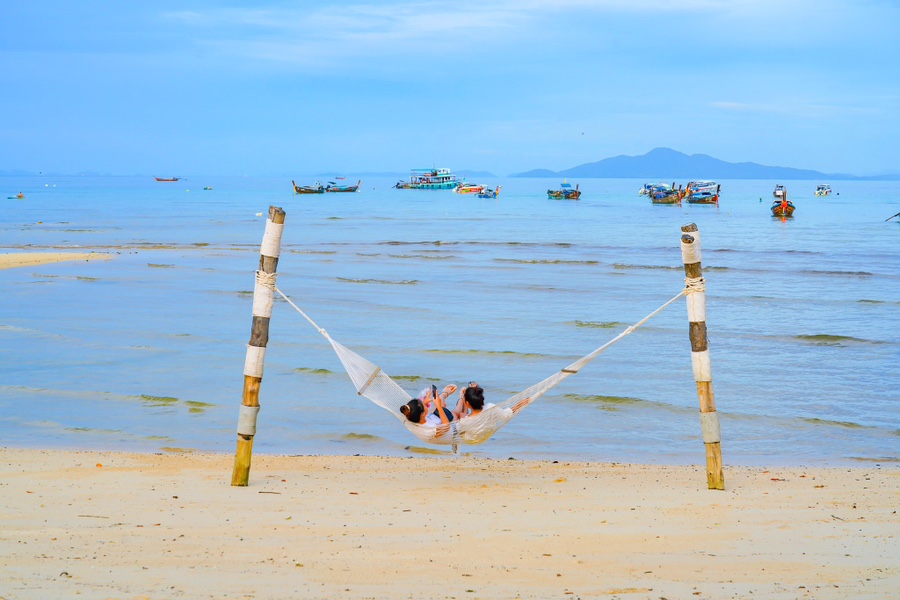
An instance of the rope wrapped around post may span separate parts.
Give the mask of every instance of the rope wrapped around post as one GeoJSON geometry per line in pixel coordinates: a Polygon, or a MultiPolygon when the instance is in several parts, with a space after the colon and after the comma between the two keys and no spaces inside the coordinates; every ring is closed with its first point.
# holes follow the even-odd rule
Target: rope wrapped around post
{"type": "Polygon", "coordinates": [[[721,438],[719,422],[714,400],[707,334],[705,284],[702,274],[700,235],[697,227],[694,223],[682,226],[681,247],[686,278],[684,294],[686,298],[689,323],[689,332],[693,372],[699,398],[701,430],[706,452],[708,489],[724,489],[724,478],[721,453],[721,438]]]}
{"type": "Polygon", "coordinates": [[[237,444],[231,486],[248,486],[253,442],[257,429],[257,419],[260,408],[259,399],[259,392],[263,375],[266,349],[269,333],[269,328],[274,302],[276,274],[285,217],[285,211],[278,207],[270,206],[265,232],[261,246],[259,268],[256,273],[253,301],[251,335],[247,348],[244,370],[244,385],[237,429],[237,444]]]}

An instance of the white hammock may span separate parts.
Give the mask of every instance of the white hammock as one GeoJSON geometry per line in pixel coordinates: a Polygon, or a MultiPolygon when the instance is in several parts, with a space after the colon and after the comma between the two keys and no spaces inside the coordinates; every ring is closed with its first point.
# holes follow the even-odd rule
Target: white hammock
{"type": "Polygon", "coordinates": [[[477,414],[437,426],[412,423],[399,411],[399,407],[411,400],[410,395],[376,365],[333,339],[280,290],[272,282],[273,289],[280,295],[328,340],[345,368],[359,395],[364,396],[396,417],[417,437],[425,443],[452,445],[463,443],[473,445],[484,442],[509,421],[520,410],[533,402],[549,390],[578,371],[612,345],[619,341],[685,294],[684,290],[638,322],[630,326],[617,336],[600,347],[540,382],[477,414]]]}

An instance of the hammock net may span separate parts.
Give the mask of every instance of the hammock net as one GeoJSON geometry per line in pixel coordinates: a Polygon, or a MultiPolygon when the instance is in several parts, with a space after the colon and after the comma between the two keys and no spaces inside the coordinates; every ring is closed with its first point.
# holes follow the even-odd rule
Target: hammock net
{"type": "Polygon", "coordinates": [[[347,372],[358,393],[389,412],[401,421],[411,433],[425,443],[451,445],[463,444],[476,445],[484,442],[508,422],[521,410],[567,378],[576,373],[612,345],[624,338],[687,292],[684,290],[638,322],[630,326],[610,341],[543,380],[490,407],[486,407],[478,414],[455,420],[446,425],[435,426],[410,422],[398,409],[411,400],[411,396],[378,366],[332,338],[276,286],[277,292],[328,340],[347,372]]]}

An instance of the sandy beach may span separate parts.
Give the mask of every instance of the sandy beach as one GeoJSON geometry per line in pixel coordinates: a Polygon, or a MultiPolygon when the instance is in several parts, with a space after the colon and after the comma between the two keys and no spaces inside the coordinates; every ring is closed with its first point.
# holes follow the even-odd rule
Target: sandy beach
{"type": "Polygon", "coordinates": [[[112,258],[111,255],[93,252],[34,252],[22,253],[19,252],[15,253],[0,253],[0,269],[6,269],[18,267],[33,266],[55,263],[74,261],[108,260],[112,258]]]}
{"type": "Polygon", "coordinates": [[[858,468],[727,468],[725,492],[707,490],[703,466],[661,466],[423,457],[254,456],[249,487],[230,486],[233,456],[224,454],[144,454],[4,449],[0,482],[2,489],[0,596],[5,600],[74,597],[136,599],[187,598],[731,598],[888,598],[900,595],[900,520],[896,514],[900,491],[900,473],[895,467],[874,464],[858,468]]]}

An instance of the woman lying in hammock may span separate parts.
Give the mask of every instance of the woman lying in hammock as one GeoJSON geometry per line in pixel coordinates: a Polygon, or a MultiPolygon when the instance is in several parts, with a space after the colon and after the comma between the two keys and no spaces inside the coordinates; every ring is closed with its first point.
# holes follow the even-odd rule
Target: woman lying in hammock
{"type": "Polygon", "coordinates": [[[448,384],[441,393],[437,393],[436,385],[423,390],[418,397],[400,407],[400,412],[406,416],[410,422],[437,427],[442,424],[447,424],[452,421],[458,419],[460,415],[459,411],[452,411],[445,406],[443,401],[458,389],[455,384],[448,384]]]}
{"type": "MultiPolygon", "coordinates": [[[[400,411],[410,422],[434,429],[433,434],[429,435],[429,439],[443,437],[450,429],[451,423],[460,423],[460,427],[465,428],[468,420],[479,415],[485,410],[496,406],[490,403],[485,404],[483,389],[474,382],[470,382],[468,386],[460,391],[460,396],[455,410],[448,409],[444,404],[445,399],[459,388],[452,384],[445,387],[442,393],[438,394],[436,386],[424,390],[417,398],[400,407],[400,411]]],[[[495,415],[507,420],[530,402],[530,397],[521,400],[511,407],[502,409],[508,416],[495,415]]],[[[422,435],[417,434],[421,439],[425,439],[422,435]]]]}

